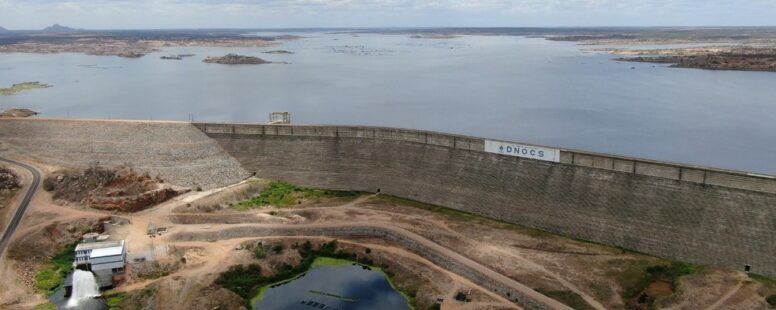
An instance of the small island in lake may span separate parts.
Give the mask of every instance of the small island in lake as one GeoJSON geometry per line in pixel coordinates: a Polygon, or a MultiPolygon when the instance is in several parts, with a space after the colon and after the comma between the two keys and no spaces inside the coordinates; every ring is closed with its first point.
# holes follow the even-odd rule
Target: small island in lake
{"type": "Polygon", "coordinates": [[[181,60],[184,58],[195,56],[195,54],[171,54],[173,55],[161,56],[160,59],[169,60],[181,60]]]}
{"type": "Polygon", "coordinates": [[[204,59],[203,62],[208,63],[227,64],[231,65],[240,64],[266,64],[271,62],[262,59],[257,57],[250,56],[246,56],[234,54],[228,54],[221,57],[215,57],[211,56],[204,59]]]}
{"type": "Polygon", "coordinates": [[[0,88],[0,96],[12,95],[26,90],[34,89],[38,89],[51,87],[51,85],[44,84],[39,82],[25,82],[23,83],[14,84],[9,88],[0,88]]]}
{"type": "Polygon", "coordinates": [[[40,113],[24,108],[11,108],[13,109],[8,109],[2,112],[0,112],[0,118],[21,118],[33,116],[38,114],[40,113]]]}
{"type": "Polygon", "coordinates": [[[776,72],[776,49],[742,49],[732,49],[719,52],[714,51],[706,53],[695,51],[699,49],[678,50],[676,54],[662,54],[656,53],[657,55],[644,54],[649,56],[626,57],[616,58],[613,60],[620,61],[658,63],[664,63],[671,64],[671,67],[717,70],[765,71],[776,72]]]}
{"type": "Polygon", "coordinates": [[[262,53],[269,54],[294,54],[293,52],[285,50],[274,50],[270,51],[266,51],[262,53]]]}

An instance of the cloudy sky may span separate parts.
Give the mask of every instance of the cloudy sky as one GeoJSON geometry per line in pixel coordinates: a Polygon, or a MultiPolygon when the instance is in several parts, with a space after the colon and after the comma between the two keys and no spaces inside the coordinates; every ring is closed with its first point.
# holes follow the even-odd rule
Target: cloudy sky
{"type": "Polygon", "coordinates": [[[772,26],[776,25],[776,0],[205,0],[184,1],[179,0],[0,0],[0,26],[11,29],[38,29],[56,23],[79,28],[103,29],[174,28],[273,28],[296,27],[383,27],[387,26],[408,27],[479,26],[733,26],[772,26]]]}

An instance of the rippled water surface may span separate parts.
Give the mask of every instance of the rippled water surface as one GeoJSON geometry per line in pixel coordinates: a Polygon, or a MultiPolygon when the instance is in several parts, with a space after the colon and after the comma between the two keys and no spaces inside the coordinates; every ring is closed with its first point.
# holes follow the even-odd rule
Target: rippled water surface
{"type": "Polygon", "coordinates": [[[32,54],[0,54],[0,86],[23,81],[42,81],[55,87],[0,98],[1,107],[28,107],[43,112],[43,116],[187,120],[191,114],[195,120],[265,122],[270,111],[290,111],[295,123],[379,125],[425,129],[594,151],[765,173],[776,174],[776,73],[676,69],[644,63],[618,63],[608,54],[588,52],[573,43],[507,36],[467,36],[451,39],[414,39],[405,35],[304,33],[305,38],[266,48],[174,48],[137,59],[73,54],[40,55],[32,54]],[[253,66],[233,66],[201,63],[203,57],[223,55],[230,52],[261,57],[267,60],[290,63],[253,66]],[[171,53],[193,53],[197,55],[178,61],[158,58],[171,53]],[[292,50],[293,55],[265,54],[260,52],[276,49],[292,50]]]}
{"type": "Polygon", "coordinates": [[[393,288],[383,274],[358,265],[350,265],[348,266],[329,266],[315,267],[296,280],[268,289],[261,300],[254,305],[254,309],[277,309],[300,310],[322,309],[335,310],[409,310],[406,300],[393,288]]]}

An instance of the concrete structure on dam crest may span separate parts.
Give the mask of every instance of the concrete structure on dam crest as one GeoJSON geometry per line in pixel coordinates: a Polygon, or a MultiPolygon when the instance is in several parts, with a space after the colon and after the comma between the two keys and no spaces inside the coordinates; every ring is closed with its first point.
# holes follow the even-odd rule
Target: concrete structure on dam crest
{"type": "Polygon", "coordinates": [[[378,192],[448,207],[576,238],[622,247],[671,259],[719,266],[776,276],[776,180],[772,177],[716,169],[583,152],[519,145],[510,148],[510,153],[541,154],[557,151],[557,158],[540,160],[487,152],[485,139],[414,130],[371,127],[263,125],[196,123],[196,127],[215,140],[246,169],[262,177],[281,179],[312,187],[378,192]]]}

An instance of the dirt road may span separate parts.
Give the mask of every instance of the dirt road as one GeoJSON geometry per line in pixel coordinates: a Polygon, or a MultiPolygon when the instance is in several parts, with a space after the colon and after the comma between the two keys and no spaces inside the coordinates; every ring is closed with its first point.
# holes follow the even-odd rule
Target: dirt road
{"type": "Polygon", "coordinates": [[[170,235],[168,241],[200,241],[221,240],[250,237],[295,236],[305,235],[314,236],[325,235],[342,236],[354,231],[356,235],[371,230],[390,236],[389,239],[407,239],[408,243],[417,245],[425,255],[420,255],[436,263],[449,260],[454,265],[463,267],[467,274],[462,274],[462,276],[474,278],[474,282],[481,284],[478,278],[483,278],[501,285],[522,295],[521,304],[528,303],[536,303],[542,308],[567,310],[571,308],[493,270],[449,249],[407,230],[402,228],[378,223],[354,222],[338,224],[315,224],[295,225],[259,224],[239,225],[218,231],[208,230],[203,229],[206,225],[191,225],[184,230],[170,235]]]}

